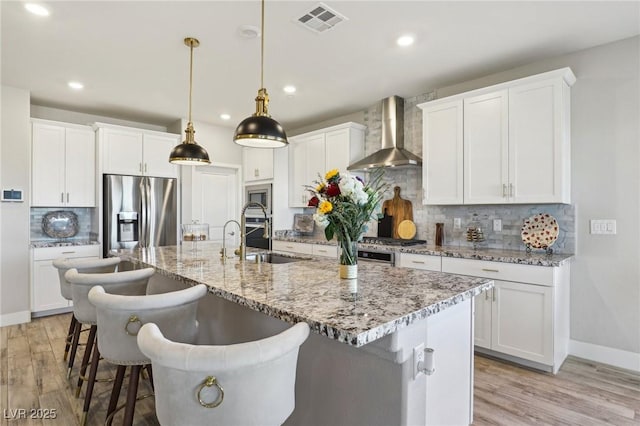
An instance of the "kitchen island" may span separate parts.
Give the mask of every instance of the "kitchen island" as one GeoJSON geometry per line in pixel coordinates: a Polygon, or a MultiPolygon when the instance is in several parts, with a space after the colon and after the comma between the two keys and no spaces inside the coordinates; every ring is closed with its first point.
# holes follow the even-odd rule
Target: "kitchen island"
{"type": "Polygon", "coordinates": [[[473,296],[493,287],[493,281],[486,279],[393,267],[374,263],[360,263],[357,280],[339,280],[337,260],[306,256],[293,262],[280,264],[241,262],[236,258],[221,261],[216,244],[201,244],[197,252],[189,247],[165,247],[113,252],[138,267],[152,266],[157,272],[155,283],[158,292],[200,283],[208,285],[210,293],[199,309],[201,332],[199,344],[229,344],[266,337],[301,321],[307,322],[313,332],[300,350],[296,387],[296,408],[285,424],[298,425],[390,425],[459,424],[470,423],[472,414],[473,334],[473,296]],[[414,352],[421,353],[424,347],[433,348],[436,371],[432,376],[414,372],[414,352]]]}

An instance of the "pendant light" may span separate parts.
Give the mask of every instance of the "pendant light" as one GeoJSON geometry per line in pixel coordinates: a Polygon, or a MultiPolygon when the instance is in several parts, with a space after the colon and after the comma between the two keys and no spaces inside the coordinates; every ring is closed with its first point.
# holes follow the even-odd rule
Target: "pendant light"
{"type": "Polygon", "coordinates": [[[191,109],[192,111],[192,91],[193,69],[193,49],[199,46],[199,41],[194,38],[188,37],[184,39],[184,44],[190,47],[190,64],[189,87],[189,99],[188,122],[185,131],[186,136],[184,141],[172,149],[169,158],[169,162],[174,164],[183,165],[201,165],[210,164],[209,156],[205,148],[195,142],[194,135],[195,131],[193,127],[191,109]]]}
{"type": "Polygon", "coordinates": [[[261,85],[256,98],[256,112],[251,116],[242,121],[237,127],[235,131],[234,138],[235,143],[243,146],[263,148],[276,148],[288,145],[287,137],[283,128],[276,120],[272,119],[268,112],[269,97],[267,91],[264,87],[264,8],[265,0],[262,0],[261,27],[261,85]]]}

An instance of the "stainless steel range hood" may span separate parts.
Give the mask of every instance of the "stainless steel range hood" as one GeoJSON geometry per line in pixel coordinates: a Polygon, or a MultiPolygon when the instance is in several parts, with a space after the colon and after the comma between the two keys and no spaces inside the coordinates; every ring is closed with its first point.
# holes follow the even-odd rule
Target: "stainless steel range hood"
{"type": "Polygon", "coordinates": [[[382,100],[382,126],[381,149],[370,155],[348,166],[347,170],[364,170],[372,168],[389,167],[418,166],[422,166],[422,159],[414,154],[404,149],[404,99],[397,96],[393,96],[382,100]]]}

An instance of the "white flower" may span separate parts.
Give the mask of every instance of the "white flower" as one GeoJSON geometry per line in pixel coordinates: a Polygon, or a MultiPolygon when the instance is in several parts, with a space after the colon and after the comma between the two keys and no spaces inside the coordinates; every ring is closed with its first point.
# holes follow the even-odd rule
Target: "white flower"
{"type": "Polygon", "coordinates": [[[316,224],[322,228],[324,228],[329,225],[329,220],[326,216],[326,215],[319,212],[315,212],[317,213],[314,213],[313,218],[316,224]]]}
{"type": "Polygon", "coordinates": [[[341,178],[338,184],[340,189],[341,194],[345,196],[351,196],[356,187],[356,182],[358,182],[351,174],[347,173],[341,175],[341,178]]]}

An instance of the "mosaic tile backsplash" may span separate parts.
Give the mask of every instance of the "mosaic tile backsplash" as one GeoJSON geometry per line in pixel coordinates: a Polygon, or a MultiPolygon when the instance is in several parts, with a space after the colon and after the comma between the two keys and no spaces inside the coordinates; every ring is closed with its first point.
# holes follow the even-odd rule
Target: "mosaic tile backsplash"
{"type": "Polygon", "coordinates": [[[97,240],[97,233],[92,232],[92,216],[95,209],[91,208],[72,208],[52,207],[50,208],[40,207],[38,208],[31,208],[30,213],[30,238],[32,242],[39,241],[39,242],[48,241],[67,241],[69,242],[77,240],[97,240]],[[43,216],[48,212],[61,210],[74,212],[77,215],[79,228],[78,232],[74,237],[68,238],[52,238],[46,235],[42,228],[42,222],[43,216]]]}

